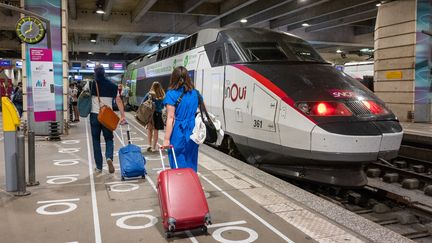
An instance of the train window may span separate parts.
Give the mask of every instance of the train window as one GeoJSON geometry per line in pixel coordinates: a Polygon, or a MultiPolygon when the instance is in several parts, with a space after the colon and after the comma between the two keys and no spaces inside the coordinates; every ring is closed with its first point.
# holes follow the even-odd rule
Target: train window
{"type": "Polygon", "coordinates": [[[237,62],[241,60],[240,57],[234,48],[233,44],[231,43],[229,43],[226,45],[228,60],[229,63],[233,63],[237,62]]]}
{"type": "Polygon", "coordinates": [[[214,55],[213,61],[213,65],[221,65],[223,64],[223,60],[222,53],[221,49],[217,49],[214,55]]]}
{"type": "Polygon", "coordinates": [[[194,48],[196,46],[197,38],[197,34],[195,34],[191,36],[190,48],[194,48]]]}
{"type": "Polygon", "coordinates": [[[173,56],[175,51],[174,47],[172,44],[169,48],[169,57],[173,56]]]}

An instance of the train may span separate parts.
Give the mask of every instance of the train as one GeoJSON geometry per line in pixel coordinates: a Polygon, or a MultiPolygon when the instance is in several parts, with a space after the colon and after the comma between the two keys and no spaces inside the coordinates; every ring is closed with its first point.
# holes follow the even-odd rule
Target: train
{"type": "Polygon", "coordinates": [[[130,103],[136,106],[140,104],[153,81],[158,81],[167,89],[172,69],[180,65],[187,68],[196,88],[203,96],[207,108],[220,121],[225,132],[224,145],[238,150],[248,163],[275,175],[324,184],[345,187],[362,187],[368,182],[363,168],[371,162],[381,159],[389,160],[396,157],[401,143],[403,131],[398,119],[386,105],[373,93],[356,80],[327,63],[307,41],[291,34],[260,28],[230,28],[228,29],[204,29],[153,53],[131,61],[124,76],[124,81],[130,85],[131,90],[130,103]]]}

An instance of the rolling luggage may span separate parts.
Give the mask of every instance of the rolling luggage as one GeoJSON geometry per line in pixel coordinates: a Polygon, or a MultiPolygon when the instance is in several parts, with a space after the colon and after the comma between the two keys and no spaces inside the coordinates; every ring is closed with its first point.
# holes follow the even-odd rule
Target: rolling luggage
{"type": "Polygon", "coordinates": [[[199,179],[197,175],[192,169],[188,168],[165,169],[162,152],[163,149],[172,149],[172,151],[176,167],[178,167],[173,146],[171,145],[168,147],[160,147],[159,151],[162,163],[163,171],[159,174],[157,187],[158,187],[159,202],[161,211],[161,217],[165,231],[165,236],[168,238],[172,236],[174,232],[195,229],[201,229],[203,233],[207,233],[207,225],[211,224],[211,219],[206,198],[199,179]]]}
{"type": "Polygon", "coordinates": [[[131,144],[130,137],[130,130],[128,124],[127,135],[128,141],[128,145],[125,146],[119,149],[119,157],[121,176],[123,182],[126,177],[140,177],[145,178],[146,172],[145,167],[146,161],[144,157],[141,152],[141,147],[131,144]]]}

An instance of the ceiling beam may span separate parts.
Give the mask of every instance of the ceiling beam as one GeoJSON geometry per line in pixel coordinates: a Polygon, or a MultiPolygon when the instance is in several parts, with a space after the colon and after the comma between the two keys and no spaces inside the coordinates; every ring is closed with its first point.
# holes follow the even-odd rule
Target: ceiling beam
{"type": "Polygon", "coordinates": [[[73,40],[75,45],[79,44],[79,34],[77,33],[73,33],[73,40]]]}
{"type": "Polygon", "coordinates": [[[184,2],[183,7],[183,11],[184,13],[188,13],[190,12],[199,6],[203,3],[207,1],[208,0],[188,0],[184,2]]]}
{"type": "Polygon", "coordinates": [[[213,3],[208,3],[204,2],[198,6],[186,12],[184,10],[184,6],[177,1],[167,0],[159,0],[149,9],[148,13],[161,13],[181,15],[186,15],[209,16],[215,16],[219,15],[219,4],[213,3]]]}
{"type": "Polygon", "coordinates": [[[111,14],[114,1],[115,0],[105,0],[104,5],[104,11],[105,13],[103,15],[103,19],[104,21],[108,21],[110,17],[111,14]]]}
{"type": "Polygon", "coordinates": [[[322,41],[315,41],[311,40],[313,41],[309,41],[307,42],[313,45],[319,45],[336,46],[341,46],[356,47],[373,48],[374,46],[372,42],[372,44],[364,43],[360,43],[342,42],[322,41]]]}
{"type": "MultiPolygon", "coordinates": [[[[377,9],[374,1],[372,3],[361,5],[348,9],[342,11],[338,11],[334,13],[322,16],[307,20],[308,25],[314,25],[338,19],[344,18],[348,16],[374,11],[377,9]]],[[[302,28],[302,24],[304,22],[301,22],[301,23],[291,24],[287,26],[287,31],[291,31],[295,29],[302,28]]]]}
{"type": "Polygon", "coordinates": [[[348,1],[344,0],[334,0],[320,6],[303,10],[303,11],[297,13],[293,13],[270,21],[270,28],[275,29],[273,28],[283,27],[289,25],[302,24],[302,23],[315,18],[320,17],[353,8],[362,5],[367,4],[372,2],[376,2],[376,0],[352,0],[348,1]]]}
{"type": "Polygon", "coordinates": [[[305,32],[312,32],[324,30],[328,29],[342,26],[352,24],[354,23],[363,21],[376,18],[377,16],[377,9],[376,9],[371,10],[371,11],[358,14],[354,14],[337,19],[314,25],[305,29],[305,32]]]}
{"type": "Polygon", "coordinates": [[[253,3],[248,6],[231,13],[229,15],[225,16],[221,19],[221,27],[224,27],[232,24],[239,21],[241,19],[245,18],[247,19],[253,16],[263,13],[272,9],[276,9],[280,6],[286,3],[293,1],[294,0],[267,0],[265,1],[257,1],[253,3]]]}
{"type": "Polygon", "coordinates": [[[77,15],[76,0],[68,0],[69,12],[69,16],[70,18],[75,20],[76,18],[77,20],[77,15]]]}
{"type": "Polygon", "coordinates": [[[157,1],[158,0],[140,0],[135,8],[132,13],[132,22],[135,23],[139,21],[145,14],[157,1]]]}
{"type": "Polygon", "coordinates": [[[123,37],[123,35],[116,35],[113,40],[113,43],[116,47],[118,45],[120,41],[123,37]]]}
{"type": "Polygon", "coordinates": [[[251,4],[255,2],[257,2],[257,0],[230,0],[222,2],[219,8],[219,15],[215,17],[200,17],[198,21],[198,25],[200,26],[204,26],[209,24],[226,16],[251,4]]]}
{"type": "Polygon", "coordinates": [[[320,7],[324,3],[329,2],[329,0],[318,0],[313,2],[303,1],[293,1],[286,3],[282,5],[277,8],[269,10],[260,14],[254,16],[248,19],[247,25],[249,26],[253,26],[274,19],[290,14],[295,14],[303,10],[305,10],[319,5],[320,7]]]}

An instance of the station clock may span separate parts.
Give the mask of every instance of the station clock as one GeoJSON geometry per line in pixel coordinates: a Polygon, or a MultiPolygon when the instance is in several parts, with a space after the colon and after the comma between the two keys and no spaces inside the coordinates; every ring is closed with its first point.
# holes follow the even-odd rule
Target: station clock
{"type": "Polygon", "coordinates": [[[22,18],[17,22],[16,27],[16,32],[18,36],[22,41],[27,43],[30,44],[35,44],[39,42],[44,38],[46,31],[42,21],[35,17],[31,16],[27,16],[22,18]]]}

